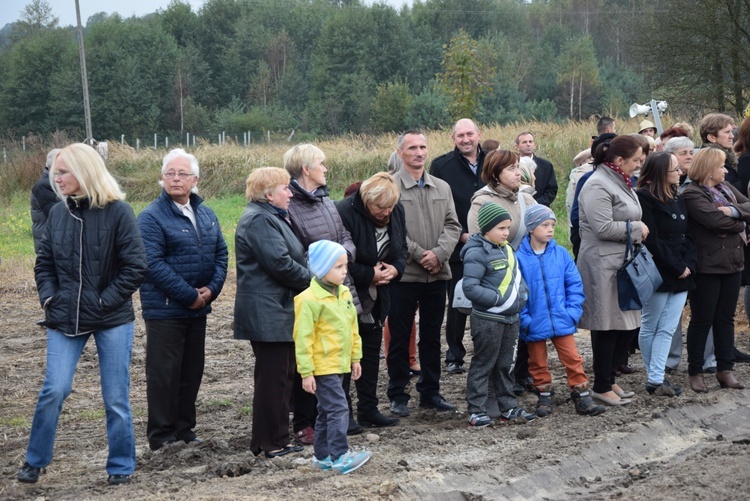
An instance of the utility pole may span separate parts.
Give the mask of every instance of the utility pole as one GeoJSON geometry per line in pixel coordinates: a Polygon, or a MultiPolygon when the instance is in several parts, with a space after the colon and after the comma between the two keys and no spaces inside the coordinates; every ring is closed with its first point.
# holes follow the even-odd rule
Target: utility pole
{"type": "Polygon", "coordinates": [[[79,54],[81,66],[82,84],[84,103],[84,108],[86,132],[86,138],[85,142],[90,145],[93,145],[93,139],[90,106],[88,87],[86,64],[84,44],[79,4],[79,0],[75,0],[78,29],[79,43],[79,54]]]}

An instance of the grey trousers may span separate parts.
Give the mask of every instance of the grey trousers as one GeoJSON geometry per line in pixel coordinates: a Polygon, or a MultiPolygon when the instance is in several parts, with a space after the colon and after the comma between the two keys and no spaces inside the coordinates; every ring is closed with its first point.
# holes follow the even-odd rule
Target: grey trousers
{"type": "MultiPolygon", "coordinates": [[[[675,370],[678,366],[681,360],[683,348],[682,315],[676,329],[672,337],[672,341],[666,363],[666,367],[675,370]]],[[[717,367],[717,362],[714,353],[713,332],[713,328],[709,332],[704,353],[704,370],[710,367],[717,367]]]]}
{"type": "Polygon", "coordinates": [[[322,460],[329,456],[333,462],[348,451],[347,431],[349,415],[347,402],[343,387],[343,375],[337,374],[333,375],[315,376],[316,388],[315,395],[317,399],[317,408],[318,414],[315,425],[314,442],[314,454],[317,459],[322,460]]]}
{"type": "Polygon", "coordinates": [[[501,412],[505,412],[518,406],[518,399],[512,392],[514,383],[513,366],[515,361],[519,332],[519,323],[506,324],[485,319],[472,314],[471,319],[471,334],[474,348],[474,352],[468,374],[467,381],[467,401],[469,414],[487,413],[488,388],[491,382],[501,412]]]}

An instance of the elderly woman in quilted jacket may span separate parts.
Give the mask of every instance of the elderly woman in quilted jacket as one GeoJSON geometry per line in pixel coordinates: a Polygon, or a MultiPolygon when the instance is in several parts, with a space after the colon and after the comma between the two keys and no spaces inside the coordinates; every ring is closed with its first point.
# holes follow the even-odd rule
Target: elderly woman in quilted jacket
{"type": "Polygon", "coordinates": [[[123,200],[125,196],[95,150],[85,144],[73,144],[62,149],[56,156],[49,172],[54,190],[62,201],[51,209],[41,241],[35,268],[36,283],[45,318],[42,323],[47,329],[47,358],[45,379],[38,399],[30,434],[25,463],[18,475],[18,481],[35,484],[42,469],[52,461],[55,434],[63,403],[71,391],[76,365],[89,338],[93,336],[97,349],[109,447],[106,467],[109,485],[128,483],[136,465],[135,442],[129,397],[130,379],[129,371],[134,333],[134,313],[131,298],[145,277],[147,270],[146,254],[133,210],[123,200]]]}
{"type": "Polygon", "coordinates": [[[182,441],[186,443],[200,441],[193,430],[196,424],[196,401],[204,370],[206,319],[211,310],[211,304],[221,292],[227,273],[228,253],[217,216],[197,194],[197,185],[200,172],[197,158],[181,149],[174,149],[163,158],[161,172],[163,191],[138,217],[148,259],[149,273],[140,290],[142,311],[146,326],[146,373],[148,412],[147,435],[151,449],[156,450],[168,443],[182,441]]]}
{"type": "MultiPolygon", "coordinates": [[[[341,244],[347,251],[350,263],[354,263],[356,250],[349,232],[344,226],[340,216],[330,196],[326,183],[325,153],[312,144],[298,144],[286,152],[283,157],[284,167],[292,177],[289,187],[294,196],[289,205],[289,217],[294,231],[306,251],[312,243],[321,240],[329,240],[341,244]]],[[[293,430],[298,441],[306,445],[313,443],[314,428],[317,402],[314,394],[303,391],[300,376],[296,373],[293,394],[294,409],[293,430]]],[[[348,286],[358,312],[362,311],[356,289],[349,274],[343,284],[348,286]]],[[[352,417],[350,405],[349,434],[361,432],[361,428],[352,417]]]]}

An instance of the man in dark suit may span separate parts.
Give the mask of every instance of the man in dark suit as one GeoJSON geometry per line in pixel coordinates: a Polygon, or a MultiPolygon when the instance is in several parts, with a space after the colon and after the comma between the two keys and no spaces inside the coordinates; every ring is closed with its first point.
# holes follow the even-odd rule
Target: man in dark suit
{"type": "Polygon", "coordinates": [[[463,277],[463,266],[460,256],[460,252],[469,236],[467,222],[467,217],[473,194],[486,185],[482,180],[482,166],[485,154],[479,144],[481,133],[476,124],[471,119],[459,119],[450,133],[455,146],[454,150],[435,159],[431,165],[430,174],[445,181],[450,185],[457,215],[462,231],[459,240],[449,260],[452,276],[448,286],[448,309],[446,323],[446,339],[448,347],[445,360],[447,373],[464,373],[463,364],[466,351],[463,345],[463,338],[468,316],[451,307],[456,283],[463,277]]]}
{"type": "Polygon", "coordinates": [[[521,156],[531,157],[537,165],[535,172],[535,191],[534,198],[538,203],[550,207],[555,198],[558,190],[557,183],[553,166],[548,160],[535,156],[534,151],[536,146],[533,133],[526,131],[519,134],[515,140],[515,144],[518,151],[521,156]]]}

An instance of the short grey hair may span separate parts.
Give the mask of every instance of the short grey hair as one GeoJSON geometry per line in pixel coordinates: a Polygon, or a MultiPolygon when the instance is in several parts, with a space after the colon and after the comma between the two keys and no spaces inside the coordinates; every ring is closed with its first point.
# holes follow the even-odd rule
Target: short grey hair
{"type": "MultiPolygon", "coordinates": [[[[177,148],[172,150],[166,155],[163,158],[161,171],[162,175],[165,174],[169,163],[178,158],[183,158],[187,159],[190,165],[192,174],[194,174],[198,179],[200,175],[200,170],[198,161],[195,156],[186,152],[183,148],[177,148]]],[[[191,190],[192,193],[198,194],[198,187],[196,183],[191,190]]],[[[164,185],[163,181],[160,178],[159,185],[163,187],[164,185]]]]}
{"type": "Polygon", "coordinates": [[[401,149],[403,145],[404,140],[407,135],[420,135],[427,139],[426,135],[420,130],[418,129],[411,129],[406,131],[399,135],[398,140],[398,149],[401,149]]]}
{"type": "Polygon", "coordinates": [[[46,160],[46,164],[45,164],[47,169],[51,168],[52,165],[57,154],[60,150],[59,148],[55,148],[50,151],[47,156],[46,160]]]}
{"type": "Polygon", "coordinates": [[[177,148],[172,150],[168,154],[163,157],[162,166],[161,170],[162,174],[166,173],[167,165],[172,161],[178,158],[184,158],[188,160],[191,168],[191,173],[199,178],[200,172],[199,164],[195,156],[186,152],[183,148],[177,148]]]}
{"type": "Polygon", "coordinates": [[[673,153],[678,150],[684,148],[688,148],[692,150],[695,146],[693,141],[687,137],[673,137],[666,142],[664,146],[663,150],[668,152],[673,153]]]}

